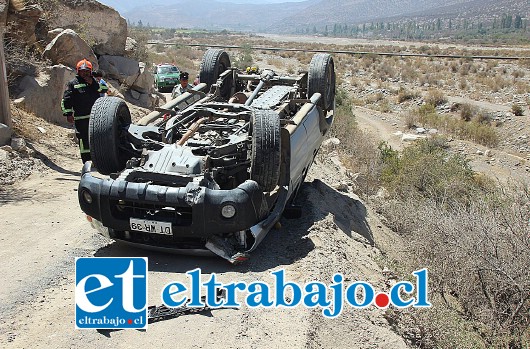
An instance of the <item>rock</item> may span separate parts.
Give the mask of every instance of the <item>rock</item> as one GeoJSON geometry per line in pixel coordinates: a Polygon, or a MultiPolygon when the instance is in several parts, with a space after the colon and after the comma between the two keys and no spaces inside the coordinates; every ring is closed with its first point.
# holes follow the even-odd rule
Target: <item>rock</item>
{"type": "Polygon", "coordinates": [[[4,150],[0,149],[0,161],[6,162],[9,158],[9,152],[8,152],[4,150]]]}
{"type": "Polygon", "coordinates": [[[10,153],[14,151],[13,150],[11,146],[9,145],[5,145],[1,147],[0,148],[0,149],[10,153]]]}
{"type": "Polygon", "coordinates": [[[11,148],[16,151],[20,151],[27,147],[24,139],[22,138],[13,138],[11,142],[11,148]]]}
{"type": "Polygon", "coordinates": [[[340,183],[339,184],[335,186],[335,189],[341,192],[348,192],[349,190],[349,188],[347,184],[342,182],[340,183]]]}
{"type": "Polygon", "coordinates": [[[437,134],[438,132],[438,130],[436,129],[429,129],[428,132],[430,134],[437,134]]]}
{"type": "Polygon", "coordinates": [[[484,152],[480,150],[477,150],[476,153],[478,155],[484,155],[484,152]]]}
{"type": "Polygon", "coordinates": [[[139,100],[141,96],[141,93],[135,90],[130,90],[130,93],[131,97],[137,100],[139,100]]]}
{"type": "Polygon", "coordinates": [[[336,146],[340,144],[340,140],[336,138],[330,138],[324,141],[323,140],[322,146],[327,148],[328,147],[332,147],[336,146]]]}
{"type": "Polygon", "coordinates": [[[14,103],[25,110],[31,112],[44,119],[56,123],[64,123],[65,119],[63,116],[61,108],[61,102],[66,84],[70,80],[75,76],[75,71],[62,65],[53,66],[45,68],[37,77],[27,76],[21,79],[19,86],[21,90],[14,103]]]}
{"type": "Polygon", "coordinates": [[[427,137],[424,135],[423,135],[404,134],[403,133],[401,140],[403,142],[413,142],[419,139],[423,139],[427,137]]]}
{"type": "Polygon", "coordinates": [[[37,128],[39,131],[40,132],[44,134],[46,133],[46,130],[45,129],[41,127],[37,127],[37,128]]]}
{"type": "Polygon", "coordinates": [[[133,55],[136,52],[138,44],[137,43],[133,38],[127,37],[126,39],[125,50],[125,54],[129,56],[133,55]]]}
{"type": "Polygon", "coordinates": [[[12,134],[12,129],[7,126],[7,125],[0,123],[0,146],[7,144],[8,144],[11,138],[12,134]]]}
{"type": "Polygon", "coordinates": [[[140,107],[149,109],[153,109],[157,100],[156,95],[141,93],[135,90],[130,90],[123,94],[125,95],[124,96],[125,100],[135,105],[140,107]]]}
{"type": "MultiPolygon", "coordinates": [[[[38,39],[36,35],[38,22],[44,10],[38,5],[32,5],[26,4],[7,14],[7,22],[9,29],[6,36],[13,40],[24,43],[28,47],[37,46],[38,39]]],[[[14,7],[21,6],[14,3],[14,7]]],[[[0,25],[7,23],[4,20],[0,25]]]]}
{"type": "Polygon", "coordinates": [[[55,64],[62,64],[75,69],[77,62],[85,58],[89,60],[93,65],[95,71],[98,67],[98,61],[94,53],[90,47],[77,33],[70,29],[66,29],[54,38],[46,47],[43,53],[43,57],[50,59],[55,64]]]}
{"type": "Polygon", "coordinates": [[[390,197],[390,194],[386,188],[382,187],[377,191],[375,197],[381,199],[385,199],[390,197]]]}
{"type": "Polygon", "coordinates": [[[127,22],[117,11],[110,7],[102,4],[95,0],[57,1],[57,10],[58,16],[53,16],[49,21],[49,26],[53,28],[70,28],[79,29],[76,31],[85,33],[88,42],[93,43],[94,51],[97,55],[123,55],[125,52],[125,46],[127,35],[127,22]]]}
{"type": "Polygon", "coordinates": [[[126,57],[103,55],[99,60],[100,68],[105,71],[110,79],[114,79],[129,88],[137,91],[141,93],[153,93],[153,87],[154,75],[145,68],[145,64],[126,57]]]}
{"type": "Polygon", "coordinates": [[[493,155],[491,150],[489,149],[485,151],[484,154],[486,157],[491,157],[493,155]]]}
{"type": "Polygon", "coordinates": [[[416,133],[420,134],[424,134],[426,131],[426,129],[421,127],[417,127],[419,128],[416,128],[416,133]]]}

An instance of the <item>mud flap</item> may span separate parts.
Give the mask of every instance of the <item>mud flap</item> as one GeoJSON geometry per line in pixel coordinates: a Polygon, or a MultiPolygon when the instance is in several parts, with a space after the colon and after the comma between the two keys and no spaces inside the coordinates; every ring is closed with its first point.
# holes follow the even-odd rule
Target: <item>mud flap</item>
{"type": "Polygon", "coordinates": [[[239,264],[248,260],[250,255],[247,253],[236,251],[233,245],[232,245],[226,240],[216,236],[213,236],[208,239],[205,245],[205,247],[215,254],[225,259],[234,265],[239,264]]]}

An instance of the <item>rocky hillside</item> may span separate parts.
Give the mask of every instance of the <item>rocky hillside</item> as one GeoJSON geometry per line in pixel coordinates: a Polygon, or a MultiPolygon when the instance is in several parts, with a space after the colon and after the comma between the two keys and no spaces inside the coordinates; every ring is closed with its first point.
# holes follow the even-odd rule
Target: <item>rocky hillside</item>
{"type": "Polygon", "coordinates": [[[44,119],[57,123],[65,123],[60,106],[65,84],[75,75],[75,64],[85,57],[92,62],[95,68],[103,70],[112,94],[117,95],[136,105],[151,109],[156,103],[157,97],[153,93],[153,77],[144,64],[128,57],[134,56],[134,40],[127,37],[127,22],[117,11],[94,0],[76,0],[38,1],[34,3],[20,0],[10,2],[10,7],[0,7],[0,18],[7,18],[7,28],[5,38],[5,51],[10,97],[15,105],[44,119]]]}

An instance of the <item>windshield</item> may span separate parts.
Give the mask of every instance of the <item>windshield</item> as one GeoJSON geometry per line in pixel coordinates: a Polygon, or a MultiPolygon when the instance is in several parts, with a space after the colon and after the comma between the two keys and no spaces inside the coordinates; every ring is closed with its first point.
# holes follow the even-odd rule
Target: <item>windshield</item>
{"type": "Polygon", "coordinates": [[[163,66],[157,68],[157,74],[167,74],[178,73],[179,71],[176,67],[172,66],[163,66]]]}

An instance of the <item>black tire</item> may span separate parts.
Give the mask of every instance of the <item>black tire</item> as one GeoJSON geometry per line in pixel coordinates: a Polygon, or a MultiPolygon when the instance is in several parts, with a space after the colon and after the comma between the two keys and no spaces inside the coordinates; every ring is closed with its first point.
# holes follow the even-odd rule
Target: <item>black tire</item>
{"type": "Polygon", "coordinates": [[[318,104],[325,110],[328,111],[334,108],[335,90],[335,85],[336,79],[334,67],[334,62],[332,57],[330,54],[322,53],[318,53],[313,56],[309,66],[308,79],[308,99],[315,93],[321,93],[321,98],[318,104]]]}
{"type": "MultiPolygon", "coordinates": [[[[209,90],[212,85],[216,83],[219,76],[231,66],[229,55],[224,50],[218,49],[208,49],[204,55],[201,64],[200,69],[199,82],[207,84],[207,90],[209,90]]],[[[229,98],[231,90],[231,78],[227,78],[222,86],[221,95],[224,98],[229,98]]]]}
{"type": "Polygon", "coordinates": [[[106,175],[123,170],[129,157],[127,153],[120,147],[121,143],[126,142],[127,126],[131,124],[131,116],[128,108],[125,102],[121,99],[117,97],[104,97],[97,100],[92,108],[89,123],[89,135],[90,151],[93,162],[99,173],[106,175]]]}
{"type": "Polygon", "coordinates": [[[252,118],[252,146],[251,161],[250,178],[258,183],[264,192],[272,191],[278,183],[280,172],[281,141],[280,136],[280,119],[278,114],[271,110],[254,110],[252,118]]]}

